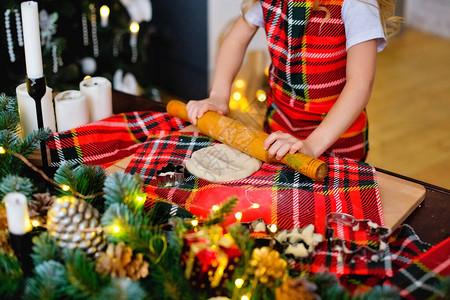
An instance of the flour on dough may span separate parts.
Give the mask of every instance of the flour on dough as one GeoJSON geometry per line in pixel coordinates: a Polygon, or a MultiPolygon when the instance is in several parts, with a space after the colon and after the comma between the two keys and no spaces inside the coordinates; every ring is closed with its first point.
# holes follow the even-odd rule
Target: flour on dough
{"type": "Polygon", "coordinates": [[[196,176],[212,182],[219,182],[230,181],[245,178],[257,171],[262,165],[261,161],[242,152],[224,144],[216,144],[216,145],[203,148],[194,152],[191,157],[186,163],[186,167],[189,172],[196,176]]]}

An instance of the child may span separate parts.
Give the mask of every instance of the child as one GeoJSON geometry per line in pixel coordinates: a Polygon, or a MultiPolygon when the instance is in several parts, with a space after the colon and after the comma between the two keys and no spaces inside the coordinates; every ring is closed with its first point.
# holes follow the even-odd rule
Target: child
{"type": "Polygon", "coordinates": [[[368,143],[368,127],[365,109],[370,97],[375,71],[377,52],[382,50],[386,43],[386,25],[392,23],[392,15],[394,8],[393,0],[335,0],[331,1],[305,0],[288,1],[284,0],[244,0],[243,16],[239,17],[228,34],[219,50],[215,72],[209,98],[199,101],[189,101],[187,105],[188,116],[193,124],[207,111],[211,110],[226,115],[229,111],[229,102],[231,85],[242,63],[248,45],[259,27],[264,27],[272,61],[269,77],[268,109],[266,115],[265,130],[270,133],[263,146],[271,157],[280,160],[287,153],[299,152],[315,157],[327,152],[363,161],[367,157],[368,143]]]}

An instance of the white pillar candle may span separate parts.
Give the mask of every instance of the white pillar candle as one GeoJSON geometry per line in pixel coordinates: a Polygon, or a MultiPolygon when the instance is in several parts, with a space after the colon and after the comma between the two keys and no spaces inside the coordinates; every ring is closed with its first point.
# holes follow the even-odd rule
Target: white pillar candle
{"type": "MultiPolygon", "coordinates": [[[[29,96],[26,83],[22,83],[16,88],[16,92],[18,104],[20,120],[20,125],[21,123],[23,138],[27,135],[32,131],[38,129],[37,117],[35,100],[29,96]]],[[[44,96],[41,101],[43,120],[44,127],[48,127],[54,132],[56,132],[56,128],[55,117],[52,98],[52,89],[46,86],[46,92],[44,96]]]]}
{"type": "Polygon", "coordinates": [[[40,78],[44,76],[43,71],[41,45],[39,23],[39,19],[38,6],[37,2],[31,1],[21,2],[21,10],[24,45],[27,76],[27,77],[33,79],[40,78]]]}
{"type": "Polygon", "coordinates": [[[32,226],[30,222],[27,203],[27,200],[24,194],[15,192],[13,193],[9,193],[5,196],[4,200],[5,204],[7,219],[9,232],[16,235],[22,235],[27,233],[32,230],[32,226]]]}
{"type": "Polygon", "coordinates": [[[90,117],[90,122],[96,121],[112,116],[113,113],[112,108],[112,88],[111,83],[108,79],[101,77],[92,77],[84,80],[80,83],[80,90],[86,97],[88,105],[90,117]]]}
{"type": "Polygon", "coordinates": [[[55,109],[58,132],[66,131],[89,123],[89,112],[85,95],[79,91],[74,90],[70,90],[59,93],[55,98],[55,109]]]}

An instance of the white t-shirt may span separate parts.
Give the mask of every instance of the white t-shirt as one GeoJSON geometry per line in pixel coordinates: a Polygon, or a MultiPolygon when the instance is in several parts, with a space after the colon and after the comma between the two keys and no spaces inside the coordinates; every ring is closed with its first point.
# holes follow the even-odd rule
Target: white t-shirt
{"type": "MultiPolygon", "coordinates": [[[[377,39],[377,51],[379,52],[383,50],[387,43],[383,30],[379,16],[378,5],[376,0],[364,0],[364,2],[357,0],[344,0],[341,12],[342,17],[345,28],[346,40],[346,49],[348,50],[350,47],[365,41],[373,39],[377,39]]],[[[264,26],[264,20],[262,6],[260,1],[258,1],[249,9],[245,15],[246,20],[255,26],[262,27],[264,26]]]]}

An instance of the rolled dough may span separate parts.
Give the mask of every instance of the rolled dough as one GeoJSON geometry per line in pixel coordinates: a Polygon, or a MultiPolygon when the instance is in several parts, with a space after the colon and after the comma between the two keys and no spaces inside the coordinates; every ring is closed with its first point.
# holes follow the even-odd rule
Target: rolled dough
{"type": "Polygon", "coordinates": [[[218,144],[211,146],[195,151],[187,162],[186,167],[189,172],[196,176],[212,182],[219,182],[230,181],[245,178],[257,171],[262,165],[261,161],[242,152],[224,144],[218,144]]]}

